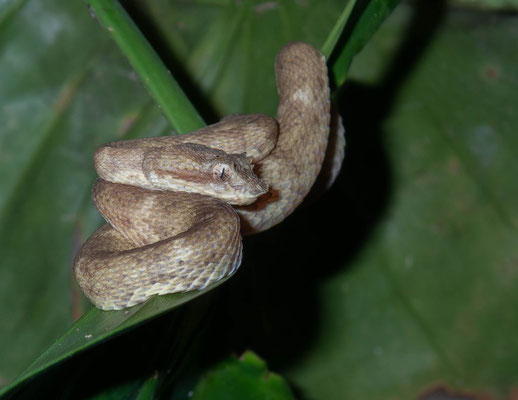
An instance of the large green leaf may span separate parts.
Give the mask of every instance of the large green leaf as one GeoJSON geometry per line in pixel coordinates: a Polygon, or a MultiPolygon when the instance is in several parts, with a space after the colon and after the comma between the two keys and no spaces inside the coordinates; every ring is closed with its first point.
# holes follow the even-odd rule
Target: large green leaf
{"type": "MultiPolygon", "coordinates": [[[[251,347],[264,357],[273,369],[289,376],[301,398],[348,398],[387,399],[414,398],[420,393],[441,393],[440,384],[462,392],[487,394],[504,399],[516,385],[518,344],[514,334],[518,321],[512,305],[516,302],[517,214],[515,113],[517,17],[448,10],[445,1],[424,1],[400,9],[353,65],[352,75],[362,84],[350,84],[339,98],[349,137],[345,170],[332,192],[270,232],[245,240],[245,261],[239,273],[225,285],[224,297],[215,304],[207,331],[177,335],[182,326],[205,314],[185,313],[168,323],[168,316],[93,352],[54,368],[32,383],[33,397],[44,380],[54,389],[85,387],[102,398],[144,397],[172,378],[177,389],[158,391],[186,396],[202,372],[180,374],[188,362],[200,368],[217,356],[251,347]],[[158,378],[150,354],[164,353],[158,378]],[[130,372],[149,364],[149,368],[137,376],[130,372]]],[[[116,137],[164,134],[169,128],[115,47],[79,2],[27,0],[0,5],[0,69],[5,77],[0,94],[4,124],[0,131],[0,283],[2,324],[0,330],[0,374],[5,383],[44,350],[82,311],[79,293],[70,278],[71,255],[100,221],[89,203],[89,187],[94,178],[90,157],[96,145],[116,137]]],[[[240,2],[174,2],[132,2],[130,11],[209,122],[228,112],[274,112],[276,103],[272,66],[273,55],[285,40],[304,39],[320,47],[345,5],[341,2],[240,2]]],[[[72,353],[86,345],[72,346],[72,353]]]]}
{"type": "Polygon", "coordinates": [[[57,340],[20,375],[11,383],[10,387],[14,387],[61,361],[90,347],[103,342],[108,338],[113,337],[130,328],[134,327],[167,311],[180,306],[208,292],[226,281],[228,277],[200,291],[196,291],[182,294],[175,294],[164,296],[156,296],[146,302],[124,310],[105,312],[94,307],[86,313],[57,340]]]}
{"type": "MultiPolygon", "coordinates": [[[[191,2],[159,0],[146,2],[147,8],[139,9],[154,23],[153,28],[160,32],[163,41],[156,44],[166,50],[163,54],[174,54],[177,59],[170,60],[170,66],[177,69],[179,63],[189,75],[210,102],[209,109],[204,111],[210,116],[234,113],[254,113],[259,112],[275,115],[277,104],[275,82],[273,71],[273,61],[277,52],[287,41],[304,40],[318,48],[322,46],[347,2],[335,0],[310,0],[302,2],[285,1],[269,2],[250,0],[239,2],[230,1],[214,2],[191,2]]],[[[208,105],[201,103],[198,109],[208,105]]]]}
{"type": "Polygon", "coordinates": [[[516,12],[518,9],[518,1],[514,0],[453,0],[451,1],[461,6],[484,10],[512,11],[516,12]]]}
{"type": "MultiPolygon", "coordinates": [[[[505,398],[517,383],[518,343],[515,333],[518,321],[514,308],[517,298],[516,262],[518,255],[517,215],[518,189],[514,179],[518,172],[516,130],[518,119],[515,109],[518,58],[513,46],[518,37],[517,16],[450,9],[445,1],[421,1],[412,6],[401,7],[353,66],[352,75],[365,84],[352,84],[343,90],[339,107],[345,118],[349,142],[343,174],[333,191],[324,199],[268,233],[245,242],[247,265],[231,286],[230,303],[219,316],[222,320],[219,333],[210,344],[235,349],[250,345],[269,361],[274,369],[287,374],[305,397],[328,399],[358,398],[377,399],[416,398],[420,393],[441,394],[444,386],[460,393],[505,398]]],[[[181,50],[177,37],[170,42],[181,50]]]]}
{"type": "MultiPolygon", "coordinates": [[[[303,285],[312,294],[313,324],[305,324],[306,316],[294,322],[300,331],[312,331],[298,350],[303,352],[283,370],[309,398],[336,399],[350,398],[381,399],[417,398],[420,392],[438,393],[436,398],[479,397],[508,398],[518,383],[518,314],[514,311],[518,300],[518,185],[518,153],[516,99],[518,79],[518,55],[513,49],[518,36],[518,18],[514,15],[498,15],[448,10],[443,5],[423,1],[414,8],[400,7],[352,67],[352,75],[369,81],[368,85],[351,85],[343,90],[342,103],[349,134],[344,177],[329,200],[321,205],[338,232],[327,236],[328,244],[311,263],[304,262],[311,252],[297,258],[296,269],[310,274],[314,267],[322,277],[317,284],[303,285]],[[446,385],[456,394],[438,396],[446,385]]],[[[314,223],[313,229],[326,230],[326,223],[314,223]]],[[[296,249],[306,249],[311,243],[301,243],[296,249]]],[[[270,354],[264,354],[274,369],[270,354]]]]}
{"type": "Polygon", "coordinates": [[[246,352],[238,359],[234,357],[221,363],[208,371],[195,387],[192,394],[193,400],[222,400],[231,398],[246,400],[260,400],[264,399],[279,400],[288,400],[294,398],[289,387],[283,379],[278,375],[269,371],[265,362],[251,352],[246,352]]]}
{"type": "MultiPolygon", "coordinates": [[[[7,123],[1,133],[2,168],[0,216],[2,259],[2,293],[5,297],[1,313],[7,322],[0,333],[0,341],[10,349],[0,363],[2,382],[7,382],[61,331],[82,312],[85,303],[70,275],[70,267],[75,250],[101,221],[89,203],[89,190],[94,177],[90,156],[97,145],[108,140],[162,134],[167,131],[167,125],[105,33],[88,15],[86,8],[57,1],[45,3],[45,8],[28,1],[8,4],[2,10],[1,27],[10,41],[4,43],[2,72],[16,78],[8,81],[2,100],[7,123]],[[89,38],[86,46],[77,46],[85,37],[89,38]],[[72,58],[68,55],[76,49],[79,53],[72,58]],[[26,29],[29,19],[32,29],[26,29]]],[[[316,2],[312,5],[280,4],[280,9],[251,2],[242,7],[227,3],[219,15],[211,20],[211,31],[219,31],[228,36],[222,42],[200,39],[197,58],[205,61],[195,65],[207,65],[211,74],[214,58],[228,67],[218,73],[228,84],[219,96],[225,100],[222,104],[231,104],[237,89],[242,91],[240,111],[247,111],[247,101],[252,111],[274,110],[276,101],[272,68],[274,54],[282,44],[281,39],[303,39],[322,43],[335,20],[334,10],[339,10],[343,5],[336,1],[321,9],[316,2]],[[257,32],[241,37],[247,40],[229,42],[227,18],[235,14],[241,30],[259,28],[257,32]],[[274,22],[262,19],[264,15],[277,21],[280,17],[286,29],[285,37],[262,40],[264,27],[274,22]],[[291,23],[301,17],[320,21],[313,31],[301,32],[301,26],[292,27],[291,23]],[[255,88],[264,90],[266,80],[270,88],[268,95],[256,97],[255,88]],[[252,73],[265,78],[253,79],[243,73],[252,73]],[[235,81],[235,70],[241,73],[242,81],[235,81]],[[223,43],[231,53],[220,52],[223,43]],[[262,65],[255,65],[255,59],[261,60],[262,65]],[[254,47],[253,55],[245,50],[254,47]]],[[[53,364],[110,336],[198,295],[198,293],[185,296],[170,296],[124,313],[103,313],[93,309],[49,348],[17,381],[22,381],[53,364]]],[[[210,13],[211,7],[202,4],[195,7],[197,19],[210,13]]],[[[163,2],[160,9],[162,18],[177,7],[163,2]]],[[[205,90],[218,86],[220,81],[213,80],[205,90]]],[[[183,66],[189,69],[189,60],[183,66]]]]}
{"type": "Polygon", "coordinates": [[[3,384],[9,381],[71,324],[83,311],[80,294],[71,275],[71,265],[74,253],[100,221],[90,204],[89,195],[91,185],[95,177],[91,157],[96,146],[108,140],[125,135],[159,134],[167,130],[165,121],[151,104],[150,99],[135,81],[120,54],[86,12],[84,5],[79,2],[47,1],[12,2],[2,9],[0,69],[3,75],[0,99],[3,124],[0,130],[0,290],[0,313],[3,322],[0,326],[0,377],[3,384]]]}

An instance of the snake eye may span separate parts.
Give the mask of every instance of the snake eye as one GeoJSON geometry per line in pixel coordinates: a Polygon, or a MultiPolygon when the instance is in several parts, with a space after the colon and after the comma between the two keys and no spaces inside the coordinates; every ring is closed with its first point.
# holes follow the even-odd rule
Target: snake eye
{"type": "Polygon", "coordinates": [[[222,163],[214,165],[212,172],[214,180],[215,179],[225,182],[229,180],[232,172],[230,166],[227,164],[222,163]]]}

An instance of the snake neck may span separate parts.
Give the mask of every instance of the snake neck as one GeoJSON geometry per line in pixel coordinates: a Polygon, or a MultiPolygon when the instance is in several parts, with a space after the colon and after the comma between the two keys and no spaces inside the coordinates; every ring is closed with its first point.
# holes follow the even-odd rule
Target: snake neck
{"type": "Polygon", "coordinates": [[[260,197],[252,206],[241,207],[237,210],[241,217],[243,235],[261,232],[277,224],[294,211],[310,190],[320,171],[327,145],[329,133],[330,111],[329,90],[325,60],[322,54],[308,44],[295,42],[284,47],[276,58],[275,69],[280,100],[277,115],[279,126],[279,137],[273,152],[256,166],[256,172],[270,187],[269,193],[260,197]]]}

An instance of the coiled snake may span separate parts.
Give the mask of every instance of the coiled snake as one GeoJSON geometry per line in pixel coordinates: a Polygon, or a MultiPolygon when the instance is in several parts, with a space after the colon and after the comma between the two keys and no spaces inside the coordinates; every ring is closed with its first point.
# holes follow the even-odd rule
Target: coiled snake
{"type": "MultiPolygon", "coordinates": [[[[315,49],[302,41],[285,45],[276,57],[275,70],[280,100],[276,119],[260,114],[230,116],[215,124],[185,135],[140,139],[109,143],[100,147],[94,157],[95,167],[100,177],[93,186],[92,195],[95,204],[108,223],[97,230],[82,247],[74,260],[74,273],[81,288],[94,305],[105,310],[121,309],[143,302],[151,296],[202,289],[235,271],[241,263],[242,249],[241,235],[263,231],[280,222],[298,206],[310,190],[320,171],[327,148],[330,122],[329,91],[325,58],[315,49]]],[[[343,141],[332,156],[335,166],[332,179],[336,176],[343,157],[343,141]]]]}

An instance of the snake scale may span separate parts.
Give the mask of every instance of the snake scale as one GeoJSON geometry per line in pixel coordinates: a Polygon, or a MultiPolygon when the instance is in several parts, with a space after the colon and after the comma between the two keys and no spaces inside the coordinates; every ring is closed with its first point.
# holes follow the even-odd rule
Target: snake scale
{"type": "MultiPolygon", "coordinates": [[[[277,224],[294,211],[308,193],[319,174],[326,152],[330,127],[330,103],[326,64],[323,55],[305,42],[294,42],[283,47],[275,59],[275,72],[280,100],[276,119],[261,114],[229,116],[215,124],[187,134],[113,142],[101,146],[95,153],[94,163],[100,177],[93,186],[92,195],[95,205],[108,223],[97,230],[82,247],[74,260],[74,273],[81,288],[94,305],[104,310],[122,309],[142,302],[154,295],[200,290],[234,272],[240,266],[242,255],[242,235],[261,232],[277,224]]],[[[343,143],[332,154],[334,169],[332,180],[336,175],[343,157],[343,143]]],[[[339,133],[343,142],[343,129],[340,122],[339,133]]]]}

